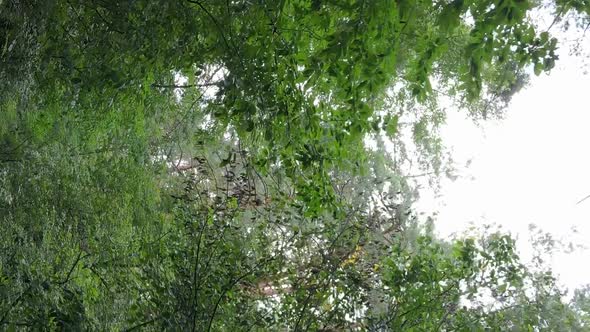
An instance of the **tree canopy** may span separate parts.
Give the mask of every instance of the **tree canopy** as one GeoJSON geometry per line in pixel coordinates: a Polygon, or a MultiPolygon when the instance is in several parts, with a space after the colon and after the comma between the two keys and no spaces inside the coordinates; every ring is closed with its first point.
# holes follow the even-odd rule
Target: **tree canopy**
{"type": "Polygon", "coordinates": [[[550,270],[543,266],[529,267],[520,260],[512,237],[495,231],[444,241],[433,236],[434,220],[424,221],[411,209],[417,195],[406,165],[416,162],[435,179],[449,171],[447,155],[437,134],[448,102],[479,120],[501,116],[510,98],[526,84],[528,75],[545,73],[555,67],[558,40],[534,23],[532,13],[543,9],[557,21],[572,12],[583,25],[590,21],[590,1],[561,0],[547,4],[524,0],[471,1],[381,0],[173,0],[166,1],[0,0],[0,265],[0,330],[45,330],[338,331],[342,330],[377,331],[580,331],[589,330],[588,289],[578,290],[569,303],[550,270]],[[369,149],[367,138],[377,146],[369,149]]]}

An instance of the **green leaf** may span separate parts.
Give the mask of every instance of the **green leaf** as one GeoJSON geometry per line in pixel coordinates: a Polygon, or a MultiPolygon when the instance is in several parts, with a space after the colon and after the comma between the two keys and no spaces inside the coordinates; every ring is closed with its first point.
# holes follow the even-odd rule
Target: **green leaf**
{"type": "Polygon", "coordinates": [[[542,62],[536,62],[534,65],[534,71],[535,75],[539,76],[542,72],[544,68],[544,66],[542,62]]]}
{"type": "Polygon", "coordinates": [[[384,122],[384,128],[387,135],[392,139],[394,138],[397,132],[398,126],[398,121],[399,117],[398,115],[390,116],[389,115],[385,117],[384,122]]]}

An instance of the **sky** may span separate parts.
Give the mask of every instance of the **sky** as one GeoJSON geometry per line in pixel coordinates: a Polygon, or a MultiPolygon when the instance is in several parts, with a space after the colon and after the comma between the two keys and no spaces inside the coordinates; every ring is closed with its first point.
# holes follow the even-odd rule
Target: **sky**
{"type": "Polygon", "coordinates": [[[464,112],[449,111],[447,122],[441,133],[444,142],[452,151],[452,156],[458,166],[460,178],[454,181],[444,179],[439,194],[424,192],[418,206],[427,213],[438,212],[436,227],[438,233],[444,237],[465,231],[471,223],[477,224],[495,223],[518,238],[519,249],[524,259],[530,256],[528,225],[532,223],[560,240],[589,248],[578,248],[571,253],[559,252],[553,256],[552,265],[562,284],[571,289],[590,283],[590,199],[577,204],[582,199],[590,194],[590,79],[588,58],[569,55],[570,45],[566,44],[559,49],[560,60],[550,74],[532,78],[529,86],[514,97],[504,119],[499,121],[488,121],[476,126],[464,112]],[[463,166],[468,160],[472,160],[468,167],[463,166]]]}

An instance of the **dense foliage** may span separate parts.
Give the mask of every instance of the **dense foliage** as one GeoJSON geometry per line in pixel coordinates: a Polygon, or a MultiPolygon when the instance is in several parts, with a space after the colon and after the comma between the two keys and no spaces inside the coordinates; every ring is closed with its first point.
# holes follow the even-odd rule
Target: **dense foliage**
{"type": "MultiPolygon", "coordinates": [[[[406,168],[417,160],[421,169],[435,178],[448,170],[445,153],[435,131],[444,121],[443,98],[478,120],[500,115],[512,96],[524,85],[531,70],[537,75],[555,66],[557,41],[532,23],[530,13],[541,5],[531,1],[279,0],[172,0],[166,1],[0,0],[0,234],[0,330],[189,330],[196,331],[299,330],[460,331],[464,330],[571,331],[589,330],[588,289],[577,291],[571,303],[566,303],[550,270],[522,265],[511,237],[493,232],[446,242],[434,238],[430,222],[425,224],[411,210],[417,194],[406,168]],[[367,136],[377,145],[373,150],[365,146],[367,136]]],[[[588,20],[590,1],[559,1],[550,5],[556,19],[574,11],[582,23],[588,20]]]]}

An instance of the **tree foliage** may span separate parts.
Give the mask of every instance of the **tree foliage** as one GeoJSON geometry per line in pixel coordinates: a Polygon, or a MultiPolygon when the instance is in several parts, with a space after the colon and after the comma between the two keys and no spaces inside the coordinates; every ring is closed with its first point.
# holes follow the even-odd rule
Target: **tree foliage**
{"type": "MultiPolygon", "coordinates": [[[[446,116],[440,102],[446,98],[478,120],[497,115],[526,81],[529,68],[537,75],[555,66],[557,40],[534,25],[529,15],[538,5],[530,1],[479,1],[307,0],[169,1],[5,0],[0,2],[0,181],[0,330],[298,330],[482,330],[567,331],[588,329],[587,290],[576,291],[573,302],[566,304],[552,274],[531,270],[520,262],[512,238],[495,233],[443,242],[411,210],[417,195],[406,168],[411,154],[402,134],[409,129],[423,168],[438,176],[444,169],[444,153],[436,132],[446,116]],[[375,150],[365,147],[367,136],[378,142],[375,150]],[[386,140],[396,147],[393,157],[387,151],[386,140]]],[[[587,20],[590,3],[582,1],[557,1],[554,5],[556,20],[572,10],[587,20]]]]}

